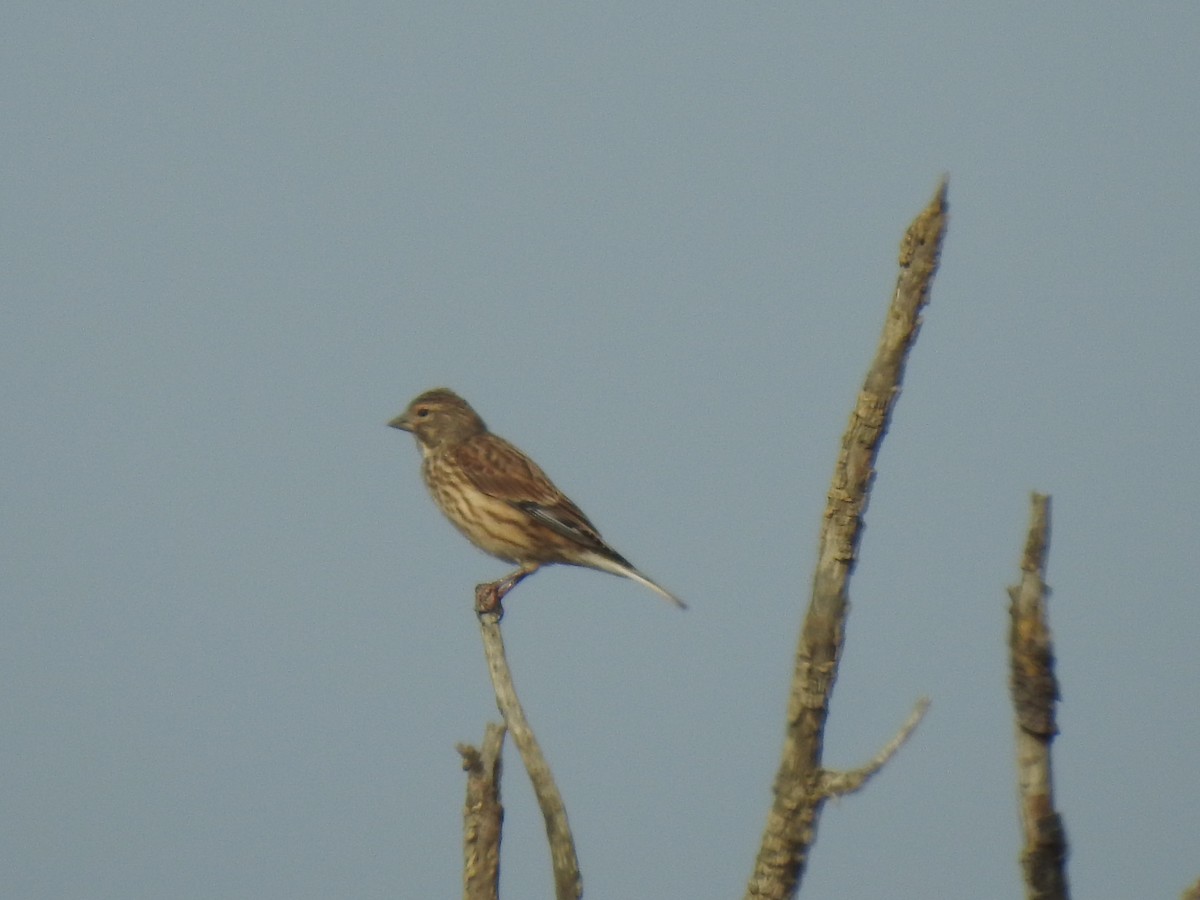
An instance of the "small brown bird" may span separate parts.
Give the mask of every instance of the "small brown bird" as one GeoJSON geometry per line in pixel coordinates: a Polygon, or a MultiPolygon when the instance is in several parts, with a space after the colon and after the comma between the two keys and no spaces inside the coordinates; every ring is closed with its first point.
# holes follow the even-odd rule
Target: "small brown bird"
{"type": "Polygon", "coordinates": [[[606,543],[580,509],[560,491],[534,462],[504,439],[490,432],[481,418],[463,399],[448,389],[440,388],[421,393],[389,426],[413,433],[422,452],[422,476],[435,502],[454,526],[477,547],[520,568],[495,584],[497,603],[505,593],[541,566],[558,563],[592,568],[628,578],[649,588],[684,609],[684,602],[648,578],[606,543]]]}

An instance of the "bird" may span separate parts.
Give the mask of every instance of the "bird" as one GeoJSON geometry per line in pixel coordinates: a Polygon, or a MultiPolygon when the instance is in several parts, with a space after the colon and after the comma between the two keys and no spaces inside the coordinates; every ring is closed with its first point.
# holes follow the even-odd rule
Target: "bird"
{"type": "Polygon", "coordinates": [[[604,541],[596,527],[525,453],[488,429],[483,420],[463,398],[445,387],[420,393],[388,426],[413,433],[422,455],[421,475],[434,501],[451,523],[476,547],[519,568],[493,584],[495,605],[517,584],[545,565],[562,564],[591,568],[627,578],[647,587],[683,610],[687,608],[684,601],[649,578],[604,541]]]}

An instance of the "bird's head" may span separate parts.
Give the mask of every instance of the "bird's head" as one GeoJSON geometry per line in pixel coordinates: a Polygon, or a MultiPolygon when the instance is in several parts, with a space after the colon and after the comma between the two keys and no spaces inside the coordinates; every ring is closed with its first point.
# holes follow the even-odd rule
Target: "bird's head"
{"type": "Polygon", "coordinates": [[[412,432],[425,452],[451,446],[487,430],[483,421],[467,402],[449,389],[438,388],[425,392],[414,399],[404,412],[390,421],[388,426],[412,432]]]}

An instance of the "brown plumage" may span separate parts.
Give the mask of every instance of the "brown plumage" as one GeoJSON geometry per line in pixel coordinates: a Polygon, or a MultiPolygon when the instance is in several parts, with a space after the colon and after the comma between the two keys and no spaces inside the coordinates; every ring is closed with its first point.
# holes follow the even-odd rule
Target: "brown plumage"
{"type": "Polygon", "coordinates": [[[489,431],[481,418],[463,399],[448,389],[440,388],[421,393],[389,426],[413,432],[422,453],[422,473],[427,487],[440,509],[462,534],[483,551],[520,567],[497,584],[498,598],[539,567],[557,563],[587,567],[619,575],[640,583],[684,609],[685,603],[638,571],[631,563],[607,545],[583,512],[551,482],[536,464],[510,443],[489,431]]]}

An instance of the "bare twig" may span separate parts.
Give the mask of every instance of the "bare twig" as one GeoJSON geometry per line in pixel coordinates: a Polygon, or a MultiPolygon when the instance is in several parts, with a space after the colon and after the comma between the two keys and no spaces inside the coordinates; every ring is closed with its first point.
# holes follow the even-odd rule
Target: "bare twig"
{"type": "Polygon", "coordinates": [[[1055,705],[1060,696],[1055,675],[1052,639],[1047,617],[1045,598],[1048,591],[1044,581],[1050,533],[1050,498],[1034,493],[1031,499],[1031,521],[1021,564],[1022,575],[1020,585],[1009,588],[1011,620],[1010,640],[1011,662],[1010,682],[1016,718],[1016,742],[1021,821],[1024,841],[1021,857],[1028,900],[1065,900],[1069,895],[1066,872],[1067,844],[1062,818],[1054,808],[1051,759],[1051,744],[1057,732],[1055,705]]]}
{"type": "Polygon", "coordinates": [[[858,791],[882,768],[909,738],[923,718],[930,705],[930,700],[924,697],[919,699],[911,713],[895,736],[864,766],[857,769],[842,771],[823,769],[819,789],[828,797],[843,796],[858,791]]]}
{"type": "Polygon", "coordinates": [[[784,749],[774,785],[775,796],[745,897],[784,900],[794,894],[803,872],[825,796],[822,763],[823,733],[843,642],[848,603],[847,585],[855,561],[878,450],[900,389],[907,357],[916,339],[939,257],[947,222],[946,184],[943,180],[929,205],[910,226],[901,244],[900,273],[877,351],[844,436],[825,512],[810,604],[799,638],[788,706],[784,749]]]}
{"type": "Polygon", "coordinates": [[[500,796],[501,753],[505,732],[504,725],[489,723],[480,749],[460,743],[457,748],[463,760],[463,768],[468,773],[464,817],[464,900],[498,900],[500,849],[502,831],[503,809],[500,796]]]}
{"type": "Polygon", "coordinates": [[[480,625],[485,654],[499,709],[519,751],[533,786],[536,797],[544,818],[551,854],[557,900],[578,900],[582,895],[582,881],[573,839],[567,819],[565,807],[550,770],[518,699],[506,657],[499,622],[504,612],[496,598],[496,584],[483,584],[476,587],[476,610],[480,625]]]}

